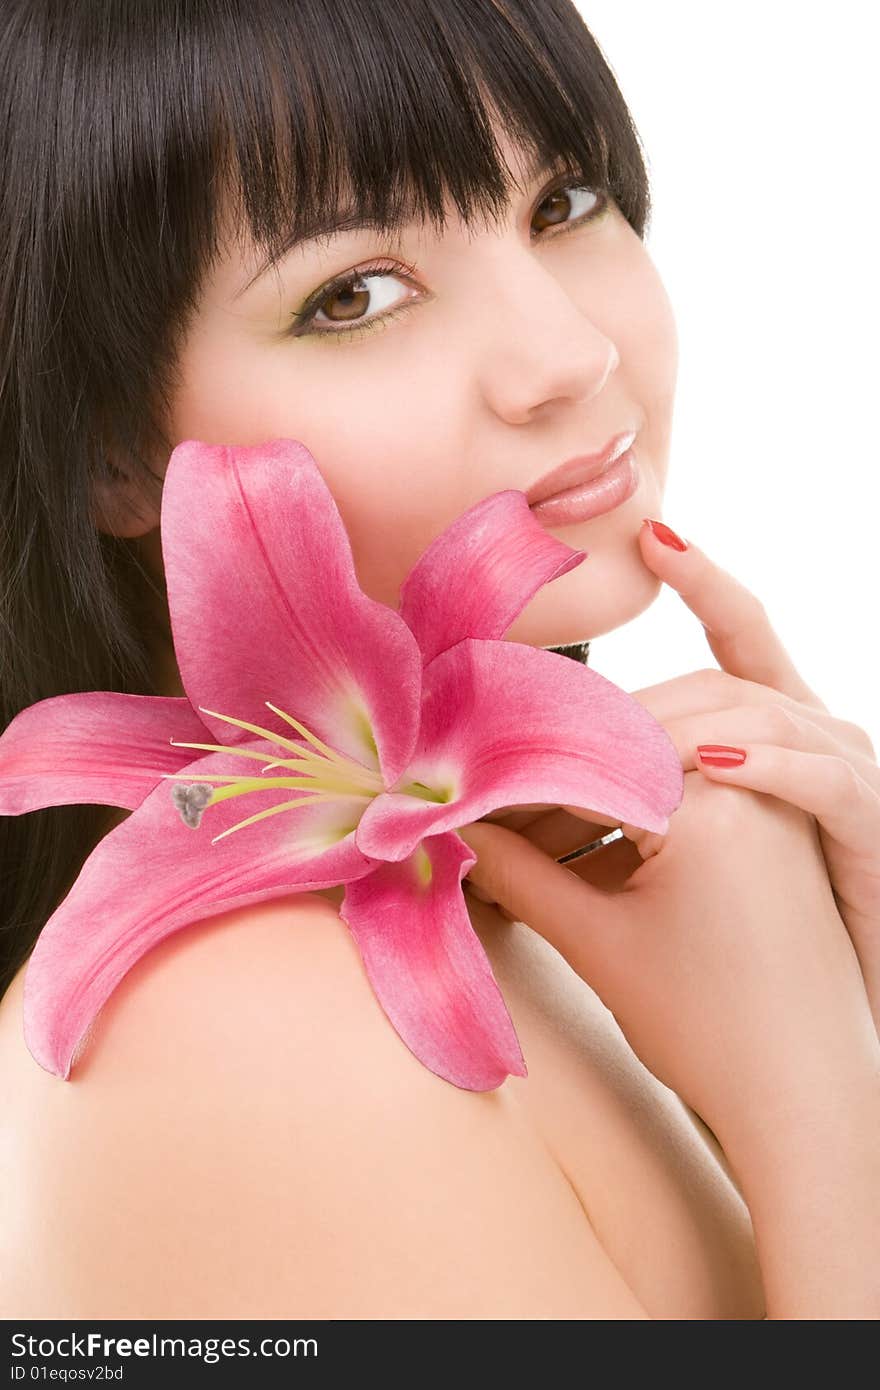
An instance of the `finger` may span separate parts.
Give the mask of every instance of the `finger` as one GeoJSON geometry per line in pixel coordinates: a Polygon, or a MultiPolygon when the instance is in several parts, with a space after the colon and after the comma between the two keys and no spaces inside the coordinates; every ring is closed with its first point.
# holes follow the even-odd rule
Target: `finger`
{"type": "MultiPolygon", "coordinates": [[[[604,825],[618,831],[636,846],[643,860],[653,856],[660,848],[665,837],[656,832],[652,832],[632,824],[604,818],[593,828],[598,835],[604,825]]],[[[562,808],[577,818],[580,810],[575,806],[562,808]]],[[[612,838],[607,833],[600,838],[610,842],[612,838]]],[[[596,815],[591,811],[590,816],[596,815]]]]}
{"type": "Polygon", "coordinates": [[[498,904],[491,895],[478,888],[466,878],[462,884],[466,897],[466,905],[470,908],[468,899],[473,898],[484,904],[493,907],[494,911],[509,922],[513,922],[517,920],[514,915],[498,904]]]}
{"type": "MultiPolygon", "coordinates": [[[[565,864],[580,877],[609,888],[616,887],[616,878],[608,882],[612,866],[619,875],[627,867],[618,856],[613,856],[613,866],[604,864],[597,866],[596,860],[601,851],[607,859],[609,842],[621,834],[620,828],[609,831],[607,824],[588,827],[583,819],[561,807],[548,811],[530,824],[520,828],[504,823],[509,828],[516,829],[519,836],[527,839],[537,848],[554,860],[565,864]]],[[[469,873],[463,880],[464,889],[478,900],[495,907],[502,915],[512,920],[512,915],[497,903],[492,893],[477,885],[469,873]]],[[[651,834],[636,827],[626,827],[633,842],[651,834]]],[[[488,818],[484,818],[476,824],[484,824],[488,818]]]]}
{"type": "Polygon", "coordinates": [[[504,827],[479,821],[457,832],[478,857],[468,873],[472,882],[519,921],[525,923],[551,943],[584,978],[601,979],[625,927],[625,916],[616,909],[614,896],[602,892],[550,858],[528,840],[504,827]]]}
{"type": "MultiPolygon", "coordinates": [[[[555,831],[561,824],[562,813],[559,807],[542,804],[500,808],[478,819],[483,822],[499,823],[510,829],[527,834],[535,842],[535,832],[548,820],[553,822],[555,831]]],[[[619,823],[600,816],[594,811],[577,807],[578,825],[575,832],[578,845],[585,843],[599,835],[609,826],[615,826],[619,823]]],[[[574,848],[576,842],[572,841],[566,848],[574,848]]]]}
{"type": "Polygon", "coordinates": [[[737,706],[778,707],[786,709],[794,716],[808,719],[831,734],[845,747],[876,761],[874,746],[867,732],[856,723],[837,718],[825,709],[807,705],[769,687],[736,677],[715,668],[706,668],[630,693],[668,730],[674,721],[733,708],[737,706]]]}
{"type": "Polygon", "coordinates": [[[676,749],[686,773],[702,766],[696,749],[702,744],[724,744],[742,747],[755,743],[779,745],[805,752],[833,755],[848,760],[854,768],[870,785],[880,787],[880,769],[873,758],[868,757],[838,735],[853,727],[836,720],[838,728],[819,722],[818,715],[802,706],[797,714],[789,707],[772,703],[764,705],[748,705],[701,713],[682,719],[674,719],[665,728],[676,749]]]}
{"type": "MultiPolygon", "coordinates": [[[[641,843],[637,844],[619,832],[597,850],[564,862],[565,867],[580,878],[606,893],[620,893],[629,891],[632,886],[632,877],[651,855],[641,843]]],[[[658,837],[658,847],[665,843],[665,838],[658,837]]]]}
{"type": "MultiPolygon", "coordinates": [[[[621,835],[635,846],[642,861],[656,853],[666,838],[638,827],[604,818],[601,824],[585,820],[588,813],[574,807],[550,808],[527,824],[518,826],[506,820],[500,823],[514,830],[556,861],[564,863],[574,872],[596,883],[601,876],[603,888],[609,870],[605,862],[597,868],[597,857],[608,859],[610,851],[621,835]],[[585,869],[586,859],[591,862],[585,869]]],[[[493,902],[492,895],[473,889],[467,875],[464,883],[480,901],[493,902]]],[[[610,855],[620,871],[626,868],[626,859],[615,852],[610,855]]],[[[479,823],[485,823],[489,818],[484,816],[479,823]]]]}
{"type": "Polygon", "coordinates": [[[643,860],[653,856],[663,843],[664,836],[638,826],[601,816],[593,811],[586,812],[575,806],[562,806],[559,814],[566,819],[554,819],[524,830],[530,840],[558,860],[578,849],[586,849],[594,853],[599,853],[603,841],[610,844],[614,837],[608,832],[618,831],[636,846],[643,860]],[[585,822],[580,833],[577,828],[579,819],[585,822]],[[591,838],[585,839],[585,830],[591,838]]]}
{"type": "Polygon", "coordinates": [[[768,744],[752,743],[741,748],[747,756],[741,765],[715,766],[700,762],[699,767],[708,779],[740,785],[775,796],[813,815],[826,834],[846,851],[848,863],[863,857],[867,865],[875,861],[880,840],[880,790],[862,777],[850,760],[832,753],[815,753],[768,744]]]}
{"type": "Polygon", "coordinates": [[[714,562],[696,545],[686,541],[684,551],[662,542],[646,517],[639,531],[639,542],[644,561],[653,572],[676,591],[702,624],[710,647],[721,668],[732,675],[773,688],[800,702],[822,709],[827,708],[799,674],[758,597],[732,575],[714,562]]]}
{"type": "Polygon", "coordinates": [[[596,814],[565,806],[561,806],[537,819],[531,824],[519,829],[519,833],[527,838],[540,849],[556,860],[596,843],[618,826],[620,822],[612,822],[606,817],[600,824],[594,820],[596,814]]]}
{"type": "Polygon", "coordinates": [[[579,874],[585,857],[596,861],[597,856],[607,855],[608,849],[622,836],[636,847],[643,861],[658,852],[664,841],[664,836],[627,823],[607,821],[605,825],[590,826],[588,839],[585,827],[576,815],[569,814],[569,808],[562,808],[556,816],[549,816],[535,825],[524,828],[520,833],[558,862],[566,864],[579,874]]]}
{"type": "Polygon", "coordinates": [[[634,843],[643,861],[660,852],[665,841],[665,837],[657,832],[648,831],[641,828],[623,824],[620,828],[626,837],[634,843]]]}

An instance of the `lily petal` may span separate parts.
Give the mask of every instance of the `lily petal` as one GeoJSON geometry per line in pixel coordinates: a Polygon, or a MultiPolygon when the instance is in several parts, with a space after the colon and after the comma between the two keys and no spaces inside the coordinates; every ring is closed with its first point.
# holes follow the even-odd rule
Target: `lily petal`
{"type": "Polygon", "coordinates": [[[340,913],[352,932],[377,999],[404,1043],[427,1068],[458,1087],[478,1091],[496,1089],[508,1075],[528,1075],[514,1027],[483,947],[470,922],[461,887],[461,878],[476,860],[471,850],[456,834],[446,834],[427,838],[412,857],[399,864],[381,864],[369,874],[348,885],[340,913]]]}
{"type": "Polygon", "coordinates": [[[395,780],[411,755],[418,729],[421,667],[418,644],[397,612],[363,594],[356,576],[349,539],[336,504],[310,452],[296,440],[278,439],[253,447],[212,446],[198,441],[181,442],[171,455],[163,487],[161,530],[170,616],[183,688],[214,734],[213,742],[233,743],[249,736],[212,717],[214,713],[231,715],[286,735],[290,729],[264,705],[267,700],[295,717],[334,749],[395,780]]]}
{"type": "MultiPolygon", "coordinates": [[[[171,788],[182,783],[164,779],[129,817],[107,834],[93,850],[70,891],[43,928],[26,968],[24,987],[24,1030],[26,1044],[39,1065],[66,1080],[76,1045],[119,981],[146,952],[175,930],[224,912],[284,894],[337,885],[369,873],[373,865],[357,850],[352,830],[364,806],[359,798],[300,805],[225,836],[214,845],[211,840],[246,816],[301,793],[271,788],[213,804],[196,830],[184,824],[172,800],[171,788]]],[[[225,753],[207,755],[181,769],[197,783],[205,775],[242,775],[242,757],[225,753]]],[[[268,751],[263,740],[252,742],[255,751],[268,751]]]]}
{"type": "Polygon", "coordinates": [[[545,584],[579,566],[589,553],[574,549],[548,533],[532,515],[524,493],[510,489],[485,498],[454,521],[425,550],[401,586],[400,613],[417,638],[425,664],[464,638],[500,639],[536,592],[545,584]]]}
{"type": "Polygon", "coordinates": [[[82,692],[46,698],[18,712],[0,736],[0,815],[17,815],[52,805],[99,803],[135,810],[161,779],[162,772],[176,772],[192,760],[191,750],[171,746],[170,739],[193,742],[215,741],[186,698],[147,696],[114,692],[82,692]]]}
{"type": "Polygon", "coordinates": [[[520,804],[575,805],[664,835],[670,814],[681,804],[685,777],[676,747],[663,726],[636,699],[596,672],[546,650],[507,641],[463,640],[436,658],[424,671],[423,719],[416,753],[397,790],[378,796],[365,811],[355,836],[362,853],[380,860],[400,860],[411,854],[419,839],[471,823],[495,809],[520,804]],[[400,789],[415,781],[434,791],[437,800],[421,799],[400,789]]]}

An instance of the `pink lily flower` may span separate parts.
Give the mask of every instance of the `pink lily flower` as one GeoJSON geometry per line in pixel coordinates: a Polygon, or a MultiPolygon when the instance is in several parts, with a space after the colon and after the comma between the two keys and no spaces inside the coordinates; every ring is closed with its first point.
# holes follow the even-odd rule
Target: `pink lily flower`
{"type": "Polygon", "coordinates": [[[587,558],[541,528],[521,491],[499,491],[460,516],[424,552],[405,579],[397,612],[361,591],[343,521],[310,452],[298,441],[279,439],[247,449],[184,441],[172,453],[164,483],[161,531],[171,625],[186,699],[94,692],[49,697],[19,712],[0,737],[0,813],[13,816],[49,805],[94,802],[133,812],[99,842],[38,938],[27,967],[24,995],[24,1040],[38,1064],[65,1080],[90,1025],[118,982],[153,945],[189,924],[279,895],[347,885],[340,913],[354,937],[376,997],[403,1041],[425,1066],[458,1087],[485,1091],[527,1071],[514,1028],[484,950],[470,922],[460,882],[476,858],[455,830],[499,808],[525,804],[576,805],[663,834],[684,793],[682,765],[669,735],[641,704],[605,678],[555,653],[500,639],[536,591],[587,558]],[[240,796],[252,813],[240,819],[240,796]]]}

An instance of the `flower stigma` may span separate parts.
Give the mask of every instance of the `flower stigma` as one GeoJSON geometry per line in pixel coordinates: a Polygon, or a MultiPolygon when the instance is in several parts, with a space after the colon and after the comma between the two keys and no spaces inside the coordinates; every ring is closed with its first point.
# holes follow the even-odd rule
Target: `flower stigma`
{"type": "Polygon", "coordinates": [[[413,854],[413,861],[418,882],[424,889],[431,885],[433,877],[433,869],[431,861],[423,845],[419,844],[413,854]]]}

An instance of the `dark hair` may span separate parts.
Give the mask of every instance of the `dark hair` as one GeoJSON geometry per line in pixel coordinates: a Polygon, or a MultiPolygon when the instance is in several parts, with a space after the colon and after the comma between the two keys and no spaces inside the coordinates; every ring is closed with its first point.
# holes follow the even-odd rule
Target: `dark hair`
{"type": "MultiPolygon", "coordinates": [[[[4,0],[0,20],[0,514],[0,729],[24,707],[50,696],[96,689],[157,695],[149,650],[168,605],[142,565],[136,542],[97,530],[93,486],[121,461],[145,497],[160,498],[162,476],[154,467],[173,450],[166,423],[178,380],[174,363],[206,272],[223,246],[223,208],[229,207],[270,260],[348,202],[381,231],[412,215],[442,223],[446,194],[466,221],[505,213],[512,184],[489,125],[497,119],[526,150],[608,192],[641,238],[649,216],[648,179],[637,132],[606,60],[570,0],[151,0],[4,0]]],[[[107,807],[67,805],[0,818],[0,996],[104,832],[107,807]]],[[[554,649],[586,661],[587,643],[554,649]]]]}

